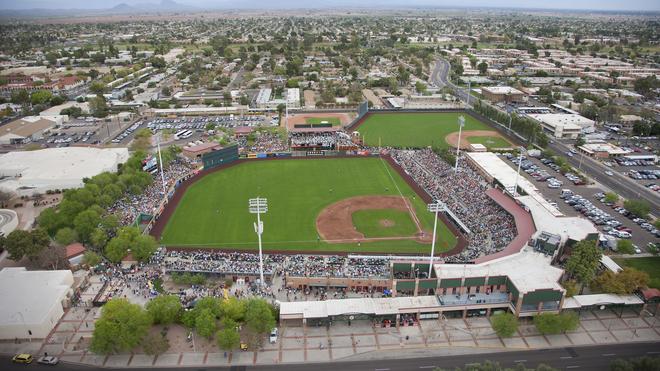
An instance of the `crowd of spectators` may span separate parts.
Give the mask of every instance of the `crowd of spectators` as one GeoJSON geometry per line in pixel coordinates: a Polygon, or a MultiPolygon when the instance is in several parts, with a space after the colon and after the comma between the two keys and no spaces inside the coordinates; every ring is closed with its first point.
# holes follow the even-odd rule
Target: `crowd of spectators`
{"type": "Polygon", "coordinates": [[[340,147],[344,148],[354,146],[354,145],[349,136],[342,132],[311,133],[296,132],[290,133],[289,138],[291,147],[295,149],[313,148],[322,149],[336,149],[340,147]]]}
{"type": "Polygon", "coordinates": [[[253,136],[245,137],[241,137],[236,140],[239,148],[239,152],[243,153],[252,152],[266,153],[273,152],[279,152],[288,151],[289,147],[285,140],[283,140],[279,133],[267,131],[256,131],[253,136]]]}
{"type": "Polygon", "coordinates": [[[423,150],[394,150],[390,152],[395,161],[434,199],[444,202],[463,224],[469,228],[471,233],[467,234],[468,242],[468,247],[460,253],[444,260],[451,262],[464,262],[471,261],[481,256],[492,254],[503,249],[515,238],[516,230],[513,217],[484,193],[491,187],[482,177],[463,160],[459,171],[455,173],[453,167],[443,160],[430,149],[423,150]]]}
{"type": "MultiPolygon", "coordinates": [[[[154,174],[154,181],[140,195],[133,195],[129,194],[119,200],[108,209],[109,213],[116,215],[119,219],[122,225],[129,225],[133,223],[140,214],[154,215],[155,212],[164,198],[164,192],[160,172],[154,174]]],[[[165,187],[168,191],[178,180],[183,180],[193,175],[194,165],[188,160],[184,158],[178,158],[171,162],[163,172],[165,180],[165,187]]]]}

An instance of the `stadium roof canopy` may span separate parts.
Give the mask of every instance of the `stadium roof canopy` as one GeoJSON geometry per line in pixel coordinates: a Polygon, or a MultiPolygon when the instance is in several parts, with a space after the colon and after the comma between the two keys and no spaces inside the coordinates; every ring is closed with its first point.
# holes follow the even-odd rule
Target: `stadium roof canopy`
{"type": "Polygon", "coordinates": [[[12,191],[22,195],[37,193],[43,193],[48,190],[59,189],[78,188],[83,186],[83,178],[91,177],[105,171],[116,172],[119,164],[127,161],[129,154],[127,148],[111,148],[105,149],[82,147],[67,147],[65,148],[54,148],[32,151],[11,152],[0,156],[0,189],[12,191]]]}

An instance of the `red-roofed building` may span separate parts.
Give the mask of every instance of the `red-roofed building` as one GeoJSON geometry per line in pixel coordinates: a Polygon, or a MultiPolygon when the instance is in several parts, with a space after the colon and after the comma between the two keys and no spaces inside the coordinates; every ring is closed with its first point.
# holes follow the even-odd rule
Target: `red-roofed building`
{"type": "Polygon", "coordinates": [[[82,258],[86,250],[86,248],[80,243],[72,243],[66,247],[66,257],[72,267],[80,264],[82,262],[82,258]]]}

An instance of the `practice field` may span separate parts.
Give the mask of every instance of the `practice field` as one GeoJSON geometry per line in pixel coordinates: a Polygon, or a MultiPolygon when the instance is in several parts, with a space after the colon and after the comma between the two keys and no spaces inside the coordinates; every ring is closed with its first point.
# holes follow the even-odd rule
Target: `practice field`
{"type": "Polygon", "coordinates": [[[360,133],[365,144],[369,146],[384,146],[400,148],[421,148],[431,146],[445,148],[449,146],[445,139],[448,134],[459,131],[458,116],[465,116],[465,125],[463,130],[490,130],[489,126],[479,121],[466,113],[435,112],[433,113],[381,113],[369,115],[357,129],[360,133]]]}
{"type": "MultiPolygon", "coordinates": [[[[295,250],[388,253],[429,253],[431,238],[398,237],[378,239],[368,235],[387,236],[386,232],[374,232],[372,227],[386,219],[397,224],[396,235],[416,233],[422,230],[424,236],[430,236],[433,225],[433,214],[427,211],[424,202],[386,161],[379,158],[334,158],[327,159],[259,161],[246,162],[209,174],[189,187],[168,222],[161,237],[161,243],[168,246],[211,247],[254,250],[258,247],[253,225],[257,216],[248,213],[248,199],[259,196],[268,198],[268,212],[262,216],[264,227],[263,241],[265,250],[295,250]],[[361,211],[357,216],[365,239],[325,241],[318,229],[319,215],[331,205],[340,205],[352,200],[363,200],[363,204],[355,208],[361,211]],[[380,199],[389,200],[392,204],[405,205],[402,209],[385,210],[393,215],[382,215],[367,202],[380,199]]],[[[438,225],[437,252],[447,251],[456,245],[456,238],[441,221],[438,225]]]]}
{"type": "Polygon", "coordinates": [[[660,289],[660,257],[644,257],[642,258],[614,259],[617,263],[623,267],[631,267],[644,272],[648,273],[650,278],[649,287],[660,289]]]}
{"type": "Polygon", "coordinates": [[[481,144],[485,146],[489,149],[494,148],[509,148],[512,146],[509,142],[504,139],[500,137],[494,136],[472,136],[467,138],[467,142],[474,144],[481,144]]]}
{"type": "Polygon", "coordinates": [[[319,125],[325,122],[330,124],[333,126],[340,126],[341,122],[339,118],[337,117],[328,117],[324,118],[314,117],[309,117],[305,119],[305,120],[307,124],[311,124],[313,126],[319,125]]]}

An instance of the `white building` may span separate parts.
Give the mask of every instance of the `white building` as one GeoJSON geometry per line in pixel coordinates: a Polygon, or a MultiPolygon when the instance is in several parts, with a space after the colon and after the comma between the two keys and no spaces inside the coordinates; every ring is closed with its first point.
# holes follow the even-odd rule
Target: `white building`
{"type": "Polygon", "coordinates": [[[545,131],[549,132],[554,138],[566,138],[575,139],[581,134],[593,133],[595,122],[578,114],[551,113],[549,114],[528,114],[526,115],[539,123],[545,131]]]}
{"type": "Polygon", "coordinates": [[[105,149],[81,147],[69,147],[67,148],[53,148],[31,151],[10,152],[0,156],[0,188],[22,195],[30,195],[36,193],[43,193],[49,190],[60,189],[78,188],[83,186],[83,179],[94,176],[105,171],[116,172],[119,164],[127,161],[129,157],[128,148],[109,148],[105,149]]]}
{"type": "Polygon", "coordinates": [[[0,293],[3,303],[0,307],[0,339],[5,340],[12,339],[42,339],[46,337],[59,321],[68,305],[73,292],[72,286],[74,282],[71,270],[43,271],[28,271],[23,267],[16,268],[4,268],[0,273],[0,293]]]}

